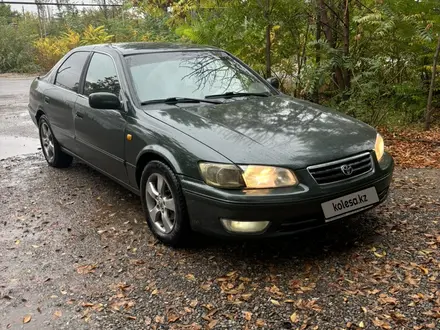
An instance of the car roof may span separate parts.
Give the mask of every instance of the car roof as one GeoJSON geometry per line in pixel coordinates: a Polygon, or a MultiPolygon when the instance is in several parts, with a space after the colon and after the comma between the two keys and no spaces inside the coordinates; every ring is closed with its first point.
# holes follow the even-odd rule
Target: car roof
{"type": "Polygon", "coordinates": [[[103,51],[111,49],[116,51],[124,55],[128,55],[146,53],[168,52],[177,51],[219,50],[218,48],[210,46],[199,45],[179,43],[170,43],[148,42],[131,42],[127,43],[118,43],[98,44],[94,45],[82,46],[75,49],[78,50],[85,50],[89,51],[96,50],[101,50],[103,51]]]}

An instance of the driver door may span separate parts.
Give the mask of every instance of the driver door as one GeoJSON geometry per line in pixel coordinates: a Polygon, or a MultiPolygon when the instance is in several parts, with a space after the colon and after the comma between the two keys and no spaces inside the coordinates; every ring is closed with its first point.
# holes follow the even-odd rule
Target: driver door
{"type": "Polygon", "coordinates": [[[90,107],[88,97],[91,93],[100,92],[108,92],[119,96],[120,92],[120,87],[118,75],[113,59],[109,55],[95,52],[93,54],[85,76],[84,89],[82,94],[78,96],[74,111],[75,125],[75,138],[77,142],[77,155],[115,179],[124,183],[128,183],[128,179],[124,161],[125,141],[126,115],[124,111],[119,109],[95,109],[90,107]]]}

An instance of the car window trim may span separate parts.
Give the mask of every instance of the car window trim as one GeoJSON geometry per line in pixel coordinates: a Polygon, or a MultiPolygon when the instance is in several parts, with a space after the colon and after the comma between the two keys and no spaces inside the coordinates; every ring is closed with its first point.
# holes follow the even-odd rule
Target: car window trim
{"type": "Polygon", "coordinates": [[[88,59],[88,60],[84,66],[85,69],[83,73],[84,76],[80,83],[79,94],[84,97],[87,98],[89,97],[84,94],[84,91],[85,83],[90,64],[93,58],[93,55],[96,53],[110,57],[114,65],[114,68],[116,72],[117,78],[119,82],[120,87],[120,91],[118,96],[121,101],[121,95],[123,91],[122,85],[121,83],[120,74],[117,67],[116,63],[113,57],[113,56],[108,53],[96,50],[91,51],[91,55],[88,59]]]}
{"type": "Polygon", "coordinates": [[[77,50],[79,51],[74,51],[68,56],[66,58],[57,68],[54,77],[53,85],[62,89],[78,95],[81,88],[82,74],[83,76],[85,65],[89,62],[90,58],[91,51],[83,50],[77,50]],[[60,69],[68,59],[72,57],[75,54],[80,52],[84,53],[88,53],[88,55],[82,69],[79,80],[78,91],[76,92],[63,86],[57,85],[57,81],[58,75],[60,69]]]}

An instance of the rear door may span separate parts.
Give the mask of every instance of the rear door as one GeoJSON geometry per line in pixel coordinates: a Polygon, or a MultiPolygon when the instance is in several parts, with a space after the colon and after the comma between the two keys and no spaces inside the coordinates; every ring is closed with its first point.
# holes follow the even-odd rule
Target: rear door
{"type": "Polygon", "coordinates": [[[64,147],[73,151],[75,146],[74,135],[74,124],[73,109],[78,96],[79,87],[81,75],[90,52],[79,51],[71,54],[58,69],[56,73],[54,85],[44,90],[44,110],[48,117],[54,134],[58,142],[64,147]]]}
{"type": "Polygon", "coordinates": [[[105,172],[117,180],[127,183],[128,182],[124,159],[126,116],[124,110],[112,109],[94,109],[89,106],[88,96],[92,93],[101,92],[108,92],[120,96],[120,86],[118,73],[113,60],[109,55],[103,53],[95,52],[92,56],[85,77],[83,94],[78,97],[75,107],[75,136],[78,146],[77,154],[84,159],[105,172]]]}

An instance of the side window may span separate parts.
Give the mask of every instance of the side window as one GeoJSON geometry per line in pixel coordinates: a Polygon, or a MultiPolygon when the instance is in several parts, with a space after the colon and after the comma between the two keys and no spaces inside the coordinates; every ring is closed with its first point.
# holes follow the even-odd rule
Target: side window
{"type": "Polygon", "coordinates": [[[77,93],[78,91],[79,83],[82,71],[85,63],[90,52],[75,52],[60,66],[58,70],[56,75],[55,84],[62,87],[73,91],[77,93]]]}
{"type": "Polygon", "coordinates": [[[120,91],[120,86],[116,70],[112,58],[106,55],[98,53],[95,53],[92,58],[90,63],[86,77],[84,89],[84,95],[88,97],[91,93],[102,92],[107,92],[112,93],[118,96],[120,91]]]}

